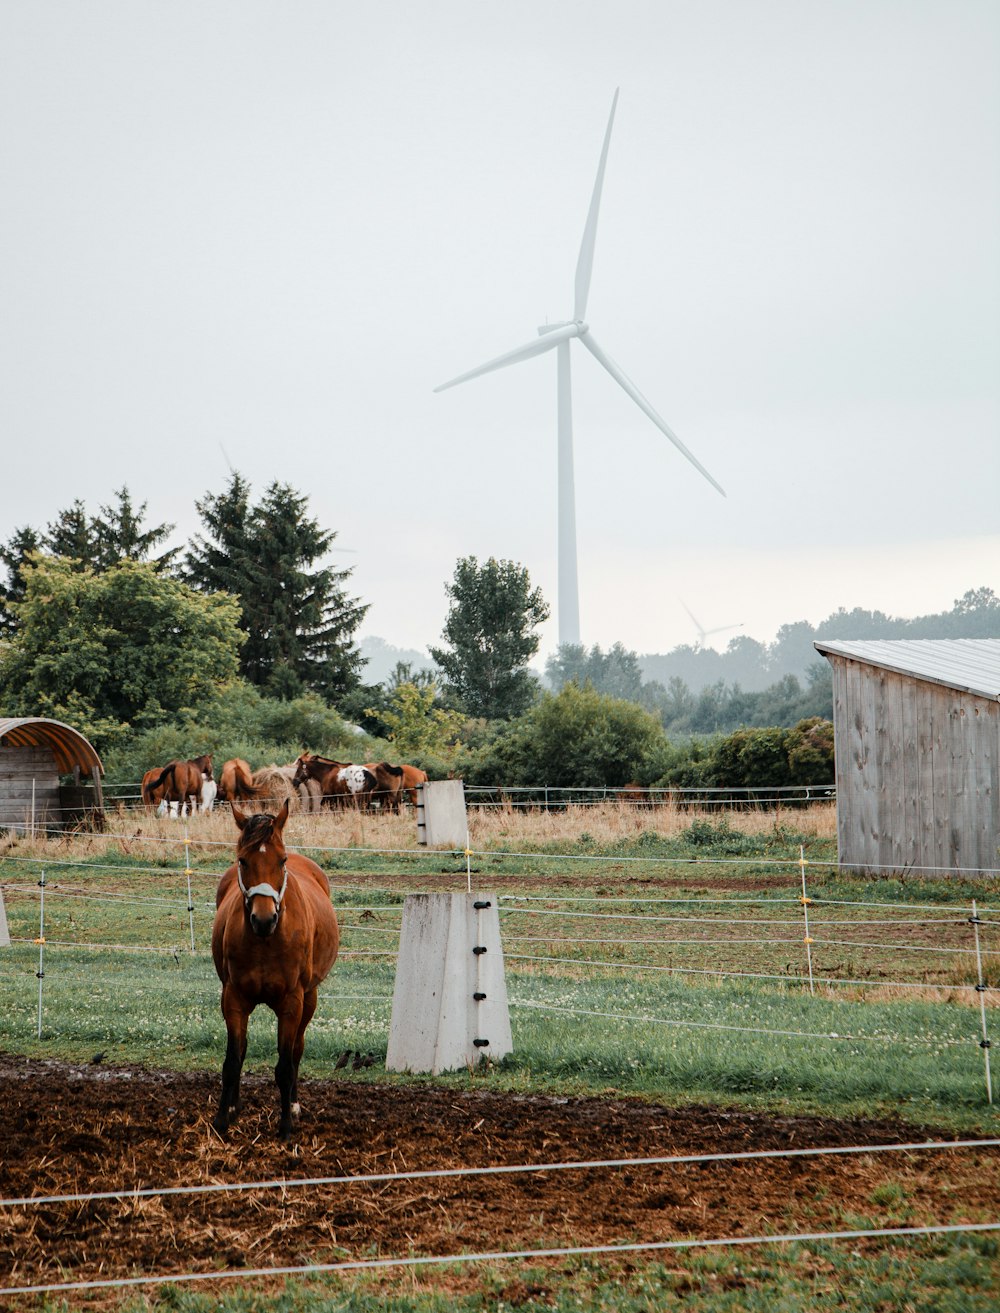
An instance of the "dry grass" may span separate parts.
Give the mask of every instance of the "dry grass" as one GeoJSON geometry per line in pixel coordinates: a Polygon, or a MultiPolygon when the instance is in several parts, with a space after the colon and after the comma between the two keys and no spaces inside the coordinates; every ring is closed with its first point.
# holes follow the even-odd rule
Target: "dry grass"
{"type": "MultiPolygon", "coordinates": [[[[585,835],[596,848],[611,847],[645,832],[672,839],[698,821],[725,823],[734,831],[751,835],[764,835],[785,827],[819,840],[836,838],[835,804],[818,802],[807,807],[725,811],[683,809],[673,805],[642,809],[625,803],[605,802],[591,805],[572,805],[561,811],[500,807],[469,810],[470,847],[475,850],[531,851],[541,847],[577,845],[585,835]]],[[[5,838],[4,843],[22,856],[98,856],[114,849],[128,856],[152,856],[161,840],[164,852],[177,852],[187,837],[193,852],[227,851],[234,845],[235,825],[225,804],[210,814],[181,819],[160,817],[141,808],[120,809],[109,814],[106,833],[75,832],[5,838]]],[[[398,815],[340,809],[313,814],[298,812],[290,817],[285,835],[295,848],[420,849],[415,813],[409,808],[398,815]]]]}
{"type": "Polygon", "coordinates": [[[509,805],[470,812],[471,847],[510,846],[512,841],[523,847],[578,842],[585,833],[597,847],[613,846],[639,834],[652,833],[667,839],[677,837],[698,821],[717,825],[724,821],[735,831],[749,835],[770,834],[783,826],[817,839],[836,839],[836,812],[834,803],[814,803],[806,807],[744,810],[694,809],[671,804],[643,808],[620,802],[603,802],[590,805],[572,805],[564,811],[522,810],[509,805]]]}
{"type": "MultiPolygon", "coordinates": [[[[744,835],[768,835],[784,828],[820,840],[836,839],[836,812],[834,804],[815,804],[801,809],[717,811],[684,810],[674,806],[636,808],[620,802],[602,802],[596,805],[571,806],[559,812],[501,807],[469,810],[469,846],[473,852],[573,852],[583,841],[594,854],[613,850],[645,833],[673,839],[698,821],[727,826],[744,835]]],[[[110,812],[105,832],[69,831],[48,835],[3,835],[3,851],[14,858],[47,861],[98,861],[122,855],[141,864],[165,864],[180,868],[184,863],[186,839],[194,864],[209,860],[215,869],[223,869],[235,851],[236,828],[226,804],[210,813],[182,819],[160,817],[137,806],[110,812]]],[[[292,814],[285,832],[290,848],[319,851],[422,852],[415,811],[407,807],[398,815],[348,809],[292,814]]],[[[277,804],[257,805],[256,810],[277,810],[277,804]]]]}

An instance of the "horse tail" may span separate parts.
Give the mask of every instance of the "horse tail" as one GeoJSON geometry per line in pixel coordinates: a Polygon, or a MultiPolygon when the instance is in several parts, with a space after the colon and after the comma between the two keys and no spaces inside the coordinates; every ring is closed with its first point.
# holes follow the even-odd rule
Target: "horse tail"
{"type": "Polygon", "coordinates": [[[148,783],[147,789],[150,794],[155,790],[161,787],[169,776],[173,774],[177,765],[176,761],[168,764],[157,778],[148,783]]]}

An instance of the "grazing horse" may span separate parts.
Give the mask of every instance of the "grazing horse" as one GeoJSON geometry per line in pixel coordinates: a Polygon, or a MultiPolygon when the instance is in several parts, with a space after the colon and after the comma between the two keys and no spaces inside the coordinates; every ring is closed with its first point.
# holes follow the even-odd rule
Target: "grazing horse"
{"type": "Polygon", "coordinates": [[[299,1117],[297,1082],[305,1032],[317,1006],[317,988],[330,971],[339,950],[339,929],[326,874],[312,860],[284,848],[283,829],[288,816],[288,800],[275,816],[265,812],[247,816],[234,804],[231,809],[239,831],[235,863],[225,872],[218,887],[212,937],[213,960],[222,985],[221,1006],[227,1029],[227,1048],[223,1066],[221,1099],[212,1125],[224,1135],[240,1107],[240,1078],[247,1047],[247,1030],[249,1015],[262,1002],[276,1014],[278,1062],[274,1072],[281,1103],[279,1138],[291,1140],[293,1119],[299,1117]]]}
{"type": "Polygon", "coordinates": [[[426,771],[411,765],[404,763],[401,768],[403,772],[403,787],[412,806],[417,807],[417,789],[419,785],[428,782],[428,776],[426,771]]]}
{"type": "Polygon", "coordinates": [[[218,796],[220,800],[233,801],[254,797],[254,788],[251,767],[247,761],[238,758],[226,760],[221,769],[218,788],[218,796]]]}
{"type": "Polygon", "coordinates": [[[364,767],[376,777],[376,788],[373,795],[373,800],[379,803],[380,810],[396,813],[400,813],[404,784],[403,768],[384,761],[377,763],[368,763],[364,767]]]}
{"type": "Polygon", "coordinates": [[[211,755],[206,754],[186,761],[175,760],[169,763],[148,785],[149,792],[162,787],[162,798],[167,803],[178,803],[178,813],[183,816],[186,807],[189,814],[195,814],[201,801],[203,782],[208,779],[214,779],[211,755]]]}
{"type": "Polygon", "coordinates": [[[153,782],[161,773],[158,767],[145,771],[141,785],[141,799],[144,806],[151,810],[155,810],[164,804],[165,784],[153,788],[153,782]]]}
{"type": "Polygon", "coordinates": [[[360,809],[367,809],[370,805],[372,796],[378,785],[377,779],[370,769],[362,765],[339,762],[304,752],[297,760],[293,783],[296,787],[310,779],[319,781],[323,798],[329,800],[331,806],[354,806],[360,809]]]}

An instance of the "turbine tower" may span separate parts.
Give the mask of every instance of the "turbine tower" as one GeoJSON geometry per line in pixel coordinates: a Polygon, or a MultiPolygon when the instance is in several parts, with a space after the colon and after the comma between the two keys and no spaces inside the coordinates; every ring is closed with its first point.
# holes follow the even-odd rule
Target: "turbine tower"
{"type": "Polygon", "coordinates": [[[501,355],[434,388],[436,392],[555,349],[557,354],[558,474],[558,631],[560,644],[580,644],[570,362],[570,342],[576,337],[657,427],[720,494],[726,496],[723,489],[667,425],[633,383],[597,343],[585,318],[589,294],[598,220],[607,157],[619,92],[615,91],[578,258],[575,277],[573,320],[538,327],[539,339],[501,355]]]}

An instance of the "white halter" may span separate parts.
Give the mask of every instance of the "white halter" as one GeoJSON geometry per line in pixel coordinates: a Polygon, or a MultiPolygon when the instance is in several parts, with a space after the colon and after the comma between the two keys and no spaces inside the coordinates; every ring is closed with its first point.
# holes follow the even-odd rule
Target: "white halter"
{"type": "Polygon", "coordinates": [[[270,884],[262,883],[247,889],[242,878],[242,860],[237,861],[237,878],[239,887],[248,908],[254,896],[268,896],[274,900],[276,912],[280,911],[281,903],[287,887],[288,875],[286,863],[282,865],[283,878],[280,890],[276,891],[270,884]]]}

